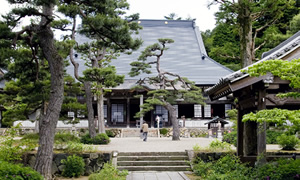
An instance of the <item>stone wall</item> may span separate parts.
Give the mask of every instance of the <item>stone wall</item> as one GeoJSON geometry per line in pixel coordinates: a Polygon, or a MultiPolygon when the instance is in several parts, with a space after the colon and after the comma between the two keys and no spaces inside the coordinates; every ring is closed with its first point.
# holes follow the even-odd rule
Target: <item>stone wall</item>
{"type": "MultiPolygon", "coordinates": [[[[112,160],[112,153],[85,153],[81,154],[77,154],[75,155],[83,157],[85,164],[85,171],[83,175],[87,176],[102,169],[104,163],[108,162],[112,160]]],[[[58,154],[54,154],[53,157],[52,170],[52,174],[56,175],[60,175],[65,167],[61,162],[62,159],[67,159],[67,157],[73,155],[73,154],[60,153],[58,154]]],[[[36,158],[36,154],[34,153],[29,153],[25,155],[24,154],[22,162],[24,165],[29,166],[33,168],[35,163],[36,158]]]]}

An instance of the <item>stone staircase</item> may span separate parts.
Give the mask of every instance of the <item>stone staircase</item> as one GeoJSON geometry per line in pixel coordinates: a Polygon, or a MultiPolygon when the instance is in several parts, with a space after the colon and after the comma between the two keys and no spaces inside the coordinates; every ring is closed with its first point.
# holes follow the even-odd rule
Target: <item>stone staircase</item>
{"type": "Polygon", "coordinates": [[[117,167],[119,170],[138,171],[190,171],[191,169],[190,165],[188,163],[189,159],[187,153],[185,152],[122,152],[124,153],[119,152],[117,158],[117,167]]]}

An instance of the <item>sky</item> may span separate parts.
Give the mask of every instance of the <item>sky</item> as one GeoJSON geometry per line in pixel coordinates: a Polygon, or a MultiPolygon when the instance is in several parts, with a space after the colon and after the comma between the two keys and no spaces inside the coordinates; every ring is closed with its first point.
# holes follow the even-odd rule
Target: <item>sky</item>
{"type": "MultiPolygon", "coordinates": [[[[127,14],[140,13],[140,19],[165,19],[163,18],[173,12],[184,19],[191,17],[192,19],[196,19],[196,25],[201,29],[199,30],[204,31],[208,29],[212,30],[215,26],[215,21],[214,14],[218,9],[218,7],[214,5],[209,8],[207,6],[210,0],[126,0],[130,5],[130,9],[127,14]]],[[[6,0],[0,0],[0,14],[8,13],[10,7],[6,0]]]]}

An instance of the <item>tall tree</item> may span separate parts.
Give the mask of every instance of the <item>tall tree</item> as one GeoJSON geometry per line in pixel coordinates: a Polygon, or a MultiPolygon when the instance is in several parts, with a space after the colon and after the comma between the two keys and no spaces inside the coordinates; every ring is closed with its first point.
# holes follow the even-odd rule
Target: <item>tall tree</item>
{"type": "Polygon", "coordinates": [[[255,60],[255,54],[266,42],[266,38],[258,43],[257,38],[259,36],[269,27],[279,22],[280,18],[282,18],[286,9],[291,9],[296,1],[292,0],[259,0],[261,1],[253,0],[237,0],[239,1],[231,0],[216,0],[212,3],[220,3],[223,14],[219,16],[225,20],[229,17],[235,18],[239,28],[240,46],[240,55],[242,67],[245,67],[251,64],[253,60],[255,60]]]}
{"type": "Polygon", "coordinates": [[[34,168],[39,172],[47,179],[51,179],[52,177],[51,173],[53,150],[53,145],[55,130],[59,116],[63,99],[64,81],[63,77],[64,71],[63,72],[64,65],[63,58],[59,54],[55,45],[54,36],[52,31],[50,25],[54,18],[53,12],[56,1],[49,1],[35,0],[21,1],[9,0],[10,3],[15,4],[22,4],[29,5],[22,8],[14,8],[8,15],[4,17],[8,26],[9,26],[12,31],[16,24],[20,22],[25,16],[34,16],[38,18],[39,22],[37,23],[32,21],[30,25],[26,26],[18,32],[14,31],[15,36],[12,40],[12,48],[18,51],[18,41],[25,41],[32,51],[32,59],[36,61],[37,57],[35,51],[40,48],[42,52],[42,56],[38,58],[41,59],[46,58],[51,76],[50,81],[51,83],[50,88],[49,99],[47,103],[44,103],[40,124],[40,133],[39,146],[36,158],[36,162],[34,168]],[[37,40],[38,44],[33,44],[33,40],[37,40]]]}
{"type": "MultiPolygon", "coordinates": [[[[107,66],[109,62],[106,55],[107,51],[114,52],[123,52],[130,53],[131,50],[136,50],[141,45],[142,41],[139,39],[134,39],[130,36],[141,28],[138,23],[133,21],[138,20],[138,14],[136,14],[129,16],[124,19],[120,17],[125,14],[125,10],[129,8],[129,4],[124,0],[120,1],[116,0],[110,0],[101,2],[97,1],[92,1],[88,3],[84,3],[78,0],[71,1],[73,2],[60,5],[59,10],[69,17],[73,19],[73,25],[71,39],[75,40],[75,33],[76,16],[78,15],[82,20],[82,24],[79,30],[79,32],[93,41],[94,42],[87,43],[77,48],[77,51],[84,54],[84,56],[89,62],[94,70],[99,68],[99,74],[102,68],[112,68],[110,72],[115,73],[112,66],[107,66]]],[[[81,79],[85,85],[86,98],[87,102],[90,135],[95,137],[95,129],[92,125],[94,120],[93,113],[92,104],[91,81],[93,78],[86,77],[85,79],[81,79]]],[[[103,90],[101,87],[97,93],[99,97],[97,101],[99,106],[97,107],[98,111],[98,119],[100,127],[99,128],[99,132],[105,132],[104,128],[103,98],[103,90]]],[[[70,59],[75,68],[74,74],[77,79],[80,79],[78,73],[78,68],[79,64],[75,62],[74,57],[73,48],[70,51],[70,59]]],[[[105,83],[97,86],[109,85],[101,80],[100,82],[105,83]]],[[[119,79],[118,77],[116,83],[120,83],[119,79]]],[[[103,72],[108,72],[107,70],[103,69],[103,72]]],[[[116,85],[111,83],[110,85],[116,85]]]]}
{"type": "MultiPolygon", "coordinates": [[[[153,65],[156,71],[157,75],[152,77],[150,76],[140,80],[139,83],[141,85],[146,85],[148,84],[153,85],[157,88],[148,92],[148,97],[142,107],[142,111],[137,114],[137,118],[138,117],[153,109],[155,105],[160,105],[168,110],[170,119],[172,123],[173,129],[173,133],[172,140],[180,140],[180,130],[178,121],[176,115],[176,110],[174,106],[173,106],[179,99],[184,102],[203,104],[204,99],[202,96],[201,89],[195,86],[195,84],[187,79],[175,73],[165,71],[161,66],[161,61],[163,61],[163,55],[168,48],[166,46],[170,43],[175,42],[171,39],[158,39],[158,43],[156,43],[147,47],[146,48],[139,57],[137,61],[131,63],[132,68],[131,69],[130,76],[136,76],[142,73],[150,74],[152,72],[149,68],[153,65]]],[[[136,88],[140,88],[143,86],[139,86],[136,88]]]]}

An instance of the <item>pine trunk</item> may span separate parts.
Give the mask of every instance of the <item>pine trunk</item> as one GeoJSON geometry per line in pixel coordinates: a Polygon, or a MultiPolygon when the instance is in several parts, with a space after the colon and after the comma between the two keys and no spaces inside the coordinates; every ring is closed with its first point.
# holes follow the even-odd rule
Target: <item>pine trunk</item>
{"type": "Polygon", "coordinates": [[[86,98],[85,97],[87,107],[88,115],[88,120],[89,134],[91,138],[92,136],[92,138],[96,136],[96,131],[94,119],[94,111],[92,103],[93,95],[91,89],[91,82],[84,81],[84,86],[86,98]]]}
{"type": "Polygon", "coordinates": [[[171,122],[172,122],[173,130],[173,134],[172,139],[173,141],[180,140],[180,132],[179,123],[176,116],[176,110],[171,104],[167,103],[168,104],[164,107],[168,110],[171,122]]]}
{"type": "MultiPolygon", "coordinates": [[[[51,76],[51,88],[48,106],[41,118],[40,125],[40,130],[39,147],[37,153],[34,169],[42,174],[46,180],[52,179],[52,175],[51,171],[53,155],[53,147],[55,131],[61,107],[63,101],[64,81],[64,65],[62,57],[59,55],[55,46],[54,38],[52,30],[51,31],[50,26],[45,17],[44,16],[41,20],[39,27],[39,31],[37,33],[40,41],[40,45],[42,49],[44,55],[48,62],[50,70],[51,76]]],[[[53,16],[53,4],[43,6],[43,14],[49,16],[53,16]]]]}
{"type": "Polygon", "coordinates": [[[97,99],[98,115],[98,126],[99,134],[101,133],[105,133],[105,129],[104,114],[103,101],[104,103],[103,89],[98,90],[100,91],[100,94],[97,99]]]}
{"type": "Polygon", "coordinates": [[[241,61],[242,67],[246,67],[252,64],[253,55],[252,40],[252,21],[251,16],[250,3],[253,1],[251,0],[239,0],[239,7],[238,20],[240,28],[240,45],[241,57],[241,61]]]}

